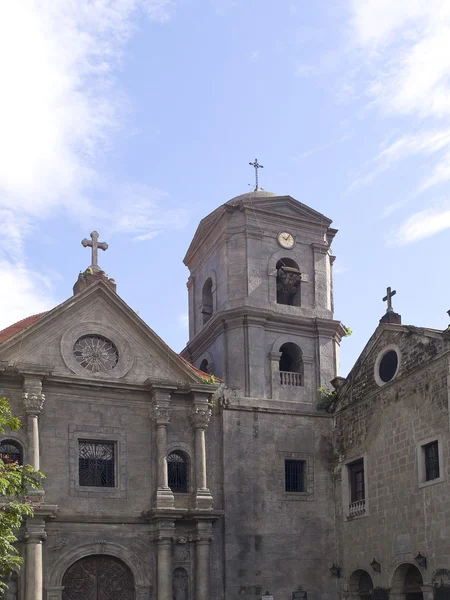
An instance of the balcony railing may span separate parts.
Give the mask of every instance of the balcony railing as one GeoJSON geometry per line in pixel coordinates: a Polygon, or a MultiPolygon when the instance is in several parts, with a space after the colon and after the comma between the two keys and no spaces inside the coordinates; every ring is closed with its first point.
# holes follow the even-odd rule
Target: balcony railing
{"type": "Polygon", "coordinates": [[[302,377],[300,373],[280,371],[280,381],[281,385],[287,386],[291,386],[302,387],[302,377]]]}
{"type": "Polygon", "coordinates": [[[366,509],[365,508],[365,499],[361,500],[350,503],[349,508],[349,517],[353,517],[360,516],[364,514],[365,514],[366,509]]]}

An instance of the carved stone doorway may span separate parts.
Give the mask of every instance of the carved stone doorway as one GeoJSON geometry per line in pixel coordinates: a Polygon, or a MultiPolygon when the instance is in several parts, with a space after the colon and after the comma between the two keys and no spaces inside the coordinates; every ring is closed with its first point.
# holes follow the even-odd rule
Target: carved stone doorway
{"type": "Polygon", "coordinates": [[[135,600],[135,587],[133,575],[127,565],[117,558],[106,555],[92,555],[79,560],[70,566],[64,575],[62,583],[63,587],[62,600],[135,600]]]}

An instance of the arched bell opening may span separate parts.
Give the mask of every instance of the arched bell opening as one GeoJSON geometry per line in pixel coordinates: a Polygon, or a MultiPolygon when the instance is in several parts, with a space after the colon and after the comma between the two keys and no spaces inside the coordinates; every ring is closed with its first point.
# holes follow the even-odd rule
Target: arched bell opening
{"type": "Polygon", "coordinates": [[[287,258],[281,258],[276,265],[276,279],[277,303],[280,304],[295,306],[301,306],[301,273],[297,264],[293,259],[287,258]]]}

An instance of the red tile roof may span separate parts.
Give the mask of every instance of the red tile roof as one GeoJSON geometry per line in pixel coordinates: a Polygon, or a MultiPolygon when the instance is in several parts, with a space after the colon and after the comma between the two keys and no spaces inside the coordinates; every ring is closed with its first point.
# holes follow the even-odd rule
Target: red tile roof
{"type": "MultiPolygon", "coordinates": [[[[17,333],[18,333],[34,323],[48,312],[43,312],[38,314],[28,317],[0,331],[0,344],[8,339],[17,333]]],[[[198,375],[205,381],[210,381],[211,377],[210,375],[198,369],[182,357],[180,356],[181,359],[198,375]]],[[[216,378],[217,383],[223,381],[217,378],[216,378]]]]}
{"type": "Polygon", "coordinates": [[[47,313],[43,312],[38,314],[28,317],[0,331],[0,343],[1,343],[29,326],[34,323],[47,313]]]}

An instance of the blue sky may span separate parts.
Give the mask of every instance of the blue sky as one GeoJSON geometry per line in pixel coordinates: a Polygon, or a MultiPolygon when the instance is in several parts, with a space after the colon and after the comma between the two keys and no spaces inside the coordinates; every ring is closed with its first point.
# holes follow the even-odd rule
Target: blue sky
{"type": "Polygon", "coordinates": [[[321,0],[117,0],[6,0],[0,8],[0,56],[3,84],[0,99],[0,328],[66,300],[79,272],[91,261],[79,241],[96,228],[111,247],[100,258],[100,265],[117,281],[119,294],[164,339],[178,352],[187,340],[187,270],[181,262],[200,219],[229,198],[249,190],[254,175],[247,163],[257,157],[264,166],[260,184],[267,190],[290,195],[330,217],[340,232],[335,241],[335,315],[355,332],[342,343],[342,375],[348,372],[385,310],[381,300],[388,285],[398,290],[393,304],[405,323],[444,329],[449,324],[450,286],[446,271],[450,217],[448,186],[450,178],[450,3],[439,0],[321,0]]]}

